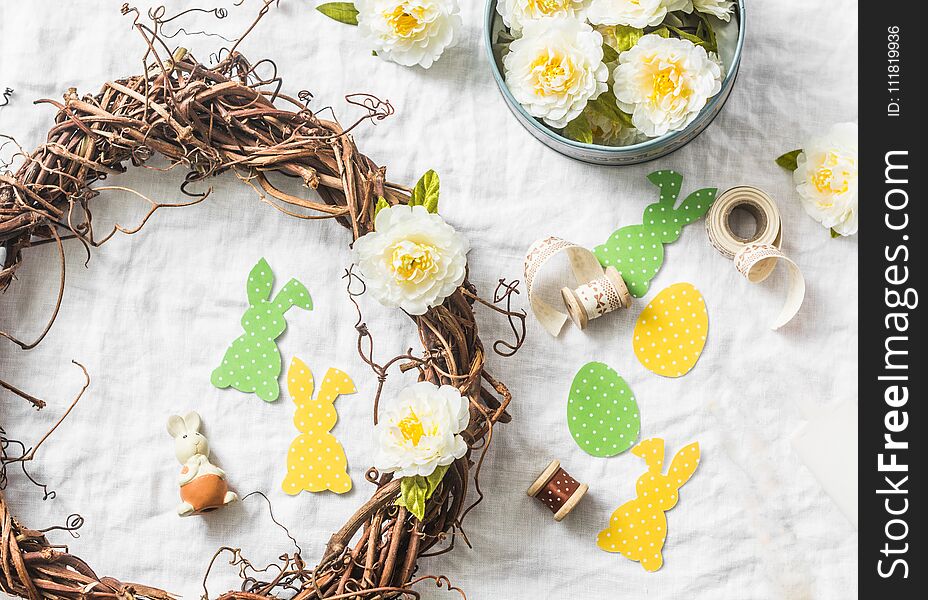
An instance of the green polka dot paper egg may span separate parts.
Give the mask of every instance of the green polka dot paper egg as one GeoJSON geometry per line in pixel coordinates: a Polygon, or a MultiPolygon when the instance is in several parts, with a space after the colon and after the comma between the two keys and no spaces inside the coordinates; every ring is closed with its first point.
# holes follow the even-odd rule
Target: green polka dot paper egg
{"type": "Polygon", "coordinates": [[[580,448],[592,456],[609,457],[624,452],[634,445],[639,435],[640,423],[638,405],[630,387],[616,371],[601,362],[590,362],[582,367],[573,379],[568,399],[567,411],[568,425],[571,436],[580,448]]]}

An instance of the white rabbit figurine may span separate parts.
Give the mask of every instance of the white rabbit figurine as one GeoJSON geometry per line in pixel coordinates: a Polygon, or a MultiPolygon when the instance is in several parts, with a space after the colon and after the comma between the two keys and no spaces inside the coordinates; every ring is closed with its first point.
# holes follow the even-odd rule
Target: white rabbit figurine
{"type": "Polygon", "coordinates": [[[237,500],[238,496],[228,488],[224,472],[209,461],[209,445],[206,437],[199,432],[201,419],[198,413],[191,411],[184,416],[172,415],[168,420],[168,431],[175,441],[175,453],[178,460],[183,466],[178,478],[182,502],[177,509],[178,515],[182,517],[209,512],[237,500]]]}

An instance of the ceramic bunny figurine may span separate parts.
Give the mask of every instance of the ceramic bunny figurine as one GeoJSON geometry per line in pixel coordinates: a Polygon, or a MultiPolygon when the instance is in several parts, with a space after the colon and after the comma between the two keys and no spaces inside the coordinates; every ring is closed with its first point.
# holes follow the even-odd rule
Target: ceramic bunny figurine
{"type": "Polygon", "coordinates": [[[662,566],[662,549],[667,533],[667,521],[665,513],[677,504],[679,497],[679,489],[689,480],[699,463],[700,453],[698,442],[691,443],[682,449],[674,456],[667,474],[663,474],[663,464],[665,456],[664,439],[651,438],[641,442],[630,451],[645,460],[649,470],[638,478],[636,485],[636,497],[619,507],[611,516],[609,526],[597,535],[597,545],[607,552],[620,552],[631,560],[640,562],[646,571],[653,572],[662,566]]]}
{"type": "Polygon", "coordinates": [[[168,420],[168,431],[175,441],[175,453],[178,460],[183,466],[178,478],[182,502],[177,509],[178,515],[182,517],[209,512],[237,500],[238,496],[228,488],[224,472],[209,461],[209,445],[207,439],[200,432],[201,419],[198,413],[192,411],[183,416],[173,415],[168,420]]]}
{"type": "Polygon", "coordinates": [[[254,393],[265,402],[274,402],[279,396],[278,377],[281,371],[281,356],[275,341],[285,330],[287,325],[284,315],[293,305],[308,310],[312,310],[312,301],[306,286],[293,278],[270,300],[274,279],[273,271],[263,257],[250,272],[247,287],[247,296],[250,305],[240,321],[245,332],[234,341],[226,352],[220,365],[211,373],[211,383],[219,389],[231,387],[247,393],[254,393]]]}

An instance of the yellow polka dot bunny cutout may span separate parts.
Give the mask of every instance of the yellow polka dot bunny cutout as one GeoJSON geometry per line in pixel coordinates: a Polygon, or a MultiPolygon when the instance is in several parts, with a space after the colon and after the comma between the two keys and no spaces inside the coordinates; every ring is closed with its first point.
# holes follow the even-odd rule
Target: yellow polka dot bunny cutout
{"type": "Polygon", "coordinates": [[[313,400],[314,382],[311,370],[300,360],[294,357],[287,375],[289,393],[296,406],[294,424],[301,433],[291,443],[287,456],[287,472],[282,484],[283,491],[293,496],[303,491],[318,492],[327,490],[340,494],[350,491],[352,484],[347,471],[347,460],[342,446],[330,432],[338,420],[334,404],[338,396],[358,391],[348,374],[331,367],[326,373],[317,397],[313,400]]]}
{"type": "Polygon", "coordinates": [[[708,331],[708,316],[704,299],[698,290],[691,283],[678,283],[668,287],[657,294],[640,314],[634,329],[632,339],[634,353],[644,367],[659,375],[673,378],[683,376],[694,367],[704,348],[708,331]]]}
{"type": "Polygon", "coordinates": [[[700,462],[700,451],[698,441],[687,445],[674,456],[667,474],[662,473],[665,453],[664,440],[659,438],[650,438],[642,442],[630,451],[645,460],[648,470],[636,481],[636,497],[620,506],[612,515],[607,528],[597,535],[597,544],[599,548],[608,552],[621,553],[629,559],[640,563],[647,572],[655,572],[663,565],[662,549],[667,537],[667,518],[665,513],[676,505],[679,499],[679,490],[692,476],[700,462]]]}

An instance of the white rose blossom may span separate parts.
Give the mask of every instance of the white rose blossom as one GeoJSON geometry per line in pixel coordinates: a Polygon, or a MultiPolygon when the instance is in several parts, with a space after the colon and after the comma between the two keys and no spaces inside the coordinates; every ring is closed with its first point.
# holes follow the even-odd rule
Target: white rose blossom
{"type": "Polygon", "coordinates": [[[501,16],[504,23],[515,36],[521,32],[524,22],[556,16],[568,16],[582,19],[590,0],[499,0],[496,7],[497,11],[501,16]]]}
{"type": "Polygon", "coordinates": [[[695,10],[701,13],[711,15],[724,21],[729,22],[731,17],[732,9],[734,3],[730,0],[692,0],[692,5],[695,10]]]}
{"type": "Polygon", "coordinates": [[[591,0],[587,15],[591,23],[595,24],[612,26],[617,25],[624,25],[639,28],[659,25],[667,14],[667,9],[662,0],[591,0]]]}
{"type": "Polygon", "coordinates": [[[374,438],[376,447],[374,465],[382,472],[393,472],[398,477],[430,476],[439,466],[449,465],[467,452],[467,444],[459,433],[467,427],[469,420],[469,402],[456,387],[448,385],[438,386],[424,380],[403,389],[398,395],[389,397],[381,404],[378,422],[374,429],[374,438]]]}
{"type": "Polygon", "coordinates": [[[457,36],[462,24],[457,0],[355,0],[354,4],[358,12],[357,18],[360,32],[373,46],[378,56],[405,66],[418,65],[427,69],[440,57],[444,50],[457,43],[457,36]]]}
{"type": "Polygon", "coordinates": [[[561,129],[582,112],[588,101],[596,98],[607,89],[608,69],[603,62],[602,35],[580,20],[567,17],[552,17],[547,19],[525,22],[522,37],[510,43],[510,52],[503,58],[506,83],[514,97],[532,116],[542,119],[553,128],[561,129]]]}
{"type": "Polygon", "coordinates": [[[466,254],[469,250],[469,241],[437,215],[430,213],[422,206],[397,205],[380,210],[375,219],[375,230],[359,238],[354,245],[354,256],[370,292],[385,306],[398,307],[413,315],[423,315],[430,307],[439,305],[463,283],[466,269],[466,254]]]}
{"type": "Polygon", "coordinates": [[[660,25],[669,12],[677,11],[692,12],[693,8],[693,0],[592,0],[586,15],[592,24],[613,26],[620,25],[642,28],[660,25]]]}
{"type": "Polygon", "coordinates": [[[858,125],[854,123],[835,124],[827,133],[807,141],[797,159],[797,167],[793,175],[802,204],[807,213],[824,226],[843,236],[854,235],[858,229],[858,125]]]}
{"type": "Polygon", "coordinates": [[[693,121],[709,99],[721,91],[722,69],[716,57],[688,40],[661,37],[652,33],[642,37],[634,47],[620,54],[619,63],[613,73],[615,94],[619,108],[632,115],[632,123],[648,137],[655,137],[683,129],[693,121]]]}

